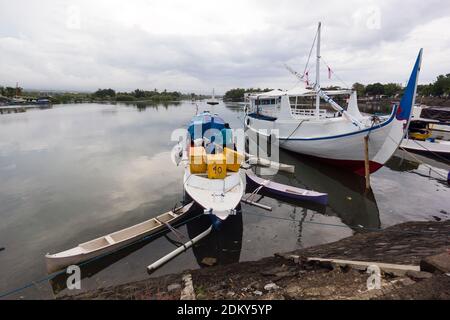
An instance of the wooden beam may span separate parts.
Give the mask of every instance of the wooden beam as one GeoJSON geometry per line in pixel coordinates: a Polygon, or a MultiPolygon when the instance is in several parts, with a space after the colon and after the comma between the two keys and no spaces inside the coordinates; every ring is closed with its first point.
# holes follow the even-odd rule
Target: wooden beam
{"type": "Polygon", "coordinates": [[[294,173],[295,171],[295,166],[276,162],[254,156],[247,153],[245,154],[249,159],[250,164],[255,164],[259,166],[266,167],[278,168],[278,170],[290,173],[294,173]]]}
{"type": "Polygon", "coordinates": [[[420,266],[410,265],[405,265],[375,262],[356,261],[348,260],[335,259],[315,258],[307,258],[307,261],[329,262],[334,265],[343,266],[347,265],[353,267],[368,267],[372,265],[376,265],[382,270],[386,272],[394,272],[397,274],[404,274],[408,271],[420,271],[420,266]]]}
{"type": "Polygon", "coordinates": [[[370,170],[369,151],[369,137],[367,134],[364,138],[364,143],[365,163],[365,177],[366,187],[365,185],[366,191],[370,190],[371,186],[370,185],[370,170]]]}
{"type": "Polygon", "coordinates": [[[261,208],[268,211],[272,211],[272,207],[268,206],[252,201],[245,199],[241,199],[241,202],[243,202],[247,204],[261,208]]]}

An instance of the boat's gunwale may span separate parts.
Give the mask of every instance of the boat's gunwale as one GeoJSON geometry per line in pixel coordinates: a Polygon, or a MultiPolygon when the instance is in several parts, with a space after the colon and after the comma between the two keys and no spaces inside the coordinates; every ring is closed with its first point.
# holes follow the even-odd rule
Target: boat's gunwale
{"type": "Polygon", "coordinates": [[[44,256],[48,259],[62,259],[79,256],[87,255],[109,248],[119,246],[119,245],[150,232],[155,232],[166,226],[157,221],[159,225],[154,228],[138,233],[126,238],[119,241],[115,241],[114,243],[109,243],[106,245],[90,250],[85,249],[81,247],[82,245],[103,239],[108,236],[112,234],[116,234],[135,227],[149,222],[167,214],[182,211],[182,212],[166,222],[168,224],[179,218],[190,210],[193,205],[193,201],[191,203],[160,215],[137,224],[114,232],[108,234],[86,242],[79,244],[75,247],[55,254],[47,254],[44,256]],[[62,255],[65,253],[73,251],[78,248],[83,251],[76,254],[70,255],[62,255]]]}
{"type": "Polygon", "coordinates": [[[281,186],[282,184],[276,182],[270,181],[270,184],[265,185],[258,181],[261,180],[265,180],[248,171],[247,170],[246,175],[246,176],[255,183],[261,186],[266,189],[279,191],[294,196],[313,197],[317,197],[326,196],[329,194],[325,193],[319,192],[312,190],[305,189],[293,186],[289,186],[289,188],[294,190],[289,191],[288,189],[284,189],[284,190],[277,188],[277,186],[281,186]],[[306,190],[307,194],[303,194],[295,192],[294,191],[297,190],[305,192],[306,190]],[[273,186],[272,188],[270,185],[271,183],[273,186]]]}
{"type": "MultiPolygon", "coordinates": [[[[370,133],[374,131],[382,128],[390,124],[395,118],[396,113],[398,108],[397,105],[395,105],[389,119],[377,125],[364,129],[346,133],[341,134],[332,136],[320,137],[302,138],[288,137],[290,138],[283,137],[279,137],[279,141],[312,141],[329,140],[346,137],[368,132],[370,133]]],[[[247,124],[246,127],[256,133],[264,135],[264,133],[262,133],[257,129],[247,124]]],[[[294,123],[300,122],[298,121],[300,120],[292,119],[297,121],[293,122],[294,123]]],[[[257,119],[261,121],[267,121],[262,119],[257,119]]],[[[274,121],[278,123],[278,120],[274,121]]]]}

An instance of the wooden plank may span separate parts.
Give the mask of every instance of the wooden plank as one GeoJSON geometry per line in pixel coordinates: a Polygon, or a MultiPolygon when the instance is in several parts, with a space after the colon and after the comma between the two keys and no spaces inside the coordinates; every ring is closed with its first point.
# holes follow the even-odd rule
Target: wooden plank
{"type": "Polygon", "coordinates": [[[272,208],[269,206],[268,206],[255,202],[245,199],[241,199],[241,202],[243,202],[250,205],[258,207],[264,209],[268,211],[272,211],[272,208]]]}
{"type": "Polygon", "coordinates": [[[307,262],[308,261],[329,262],[336,265],[344,265],[362,267],[368,267],[372,265],[378,266],[381,270],[386,271],[394,271],[397,273],[405,273],[408,271],[420,271],[420,266],[410,265],[405,265],[395,264],[376,262],[357,261],[347,260],[336,259],[314,258],[307,258],[307,262]]]}
{"type": "Polygon", "coordinates": [[[248,153],[244,153],[249,159],[251,164],[255,164],[259,166],[266,167],[278,168],[281,172],[282,171],[290,173],[294,173],[295,171],[295,166],[276,162],[268,160],[268,159],[259,158],[248,153]]]}

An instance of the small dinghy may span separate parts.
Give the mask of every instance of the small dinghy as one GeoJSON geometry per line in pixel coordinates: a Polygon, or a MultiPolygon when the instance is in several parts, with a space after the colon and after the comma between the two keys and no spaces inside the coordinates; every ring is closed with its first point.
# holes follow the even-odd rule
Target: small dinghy
{"type": "Polygon", "coordinates": [[[135,225],[90,241],[80,244],[76,247],[59,253],[46,255],[47,272],[51,273],[64,268],[70,265],[78,264],[87,260],[115,252],[136,241],[153,234],[157,233],[165,228],[172,229],[172,224],[178,221],[188,213],[195,202],[193,202],[160,215],[156,217],[135,225]]]}
{"type": "Polygon", "coordinates": [[[305,201],[309,201],[324,205],[328,204],[328,194],[299,188],[285,185],[268,180],[263,179],[257,176],[251,171],[247,169],[246,174],[247,186],[249,186],[251,191],[260,188],[259,193],[263,192],[272,194],[296,200],[305,201]]]}

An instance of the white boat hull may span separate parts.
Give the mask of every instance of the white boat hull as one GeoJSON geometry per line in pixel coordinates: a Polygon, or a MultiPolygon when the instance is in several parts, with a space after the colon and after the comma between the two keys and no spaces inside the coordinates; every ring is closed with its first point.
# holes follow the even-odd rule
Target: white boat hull
{"type": "Polygon", "coordinates": [[[404,139],[401,144],[401,147],[409,151],[415,152],[431,156],[436,155],[449,159],[450,159],[450,141],[445,141],[435,140],[435,142],[425,141],[418,141],[411,139],[404,139]]]}
{"type": "MultiPolygon", "coordinates": [[[[364,148],[364,137],[369,134],[369,149],[370,171],[374,172],[383,166],[392,155],[398,147],[402,139],[404,132],[403,128],[406,121],[398,121],[395,117],[395,109],[389,119],[382,123],[374,126],[370,126],[366,129],[355,131],[354,126],[343,118],[306,122],[296,130],[298,126],[298,122],[291,122],[283,121],[279,123],[275,120],[271,128],[279,130],[279,143],[281,148],[298,153],[320,158],[330,163],[343,166],[356,173],[362,175],[364,174],[364,163],[365,159],[364,148]],[[315,135],[315,132],[321,132],[322,136],[315,135]],[[295,130],[295,134],[288,136],[295,130]]],[[[257,132],[267,132],[267,121],[255,119],[251,119],[247,132],[250,138],[255,140],[257,132]]],[[[370,123],[368,116],[365,120],[370,123]]]]}
{"type": "Polygon", "coordinates": [[[415,64],[403,97],[399,105],[395,105],[389,118],[385,119],[362,116],[357,107],[356,93],[351,96],[347,110],[343,109],[319,89],[316,96],[321,97],[335,108],[341,108],[342,116],[330,117],[316,110],[314,115],[309,115],[304,112],[296,113],[291,107],[290,97],[296,97],[311,94],[304,90],[298,93],[294,89],[284,92],[279,91],[253,96],[252,103],[257,107],[255,112],[247,115],[245,121],[247,132],[251,139],[255,140],[257,134],[270,135],[275,131],[279,135],[279,147],[298,153],[322,159],[333,164],[342,166],[360,175],[364,175],[365,167],[365,137],[368,137],[368,155],[371,173],[377,171],[389,160],[401,143],[408,127],[415,99],[422,56],[421,50],[415,64]],[[267,104],[275,111],[273,115],[264,114],[267,104]],[[272,98],[261,104],[260,98],[265,99],[272,98]]]}
{"type": "Polygon", "coordinates": [[[190,173],[189,166],[186,166],[184,177],[184,187],[189,196],[197,203],[205,209],[205,212],[209,212],[224,221],[229,215],[234,214],[234,210],[239,204],[245,191],[245,186],[242,178],[239,172],[228,173],[226,179],[208,179],[206,174],[202,175],[190,173]]]}

